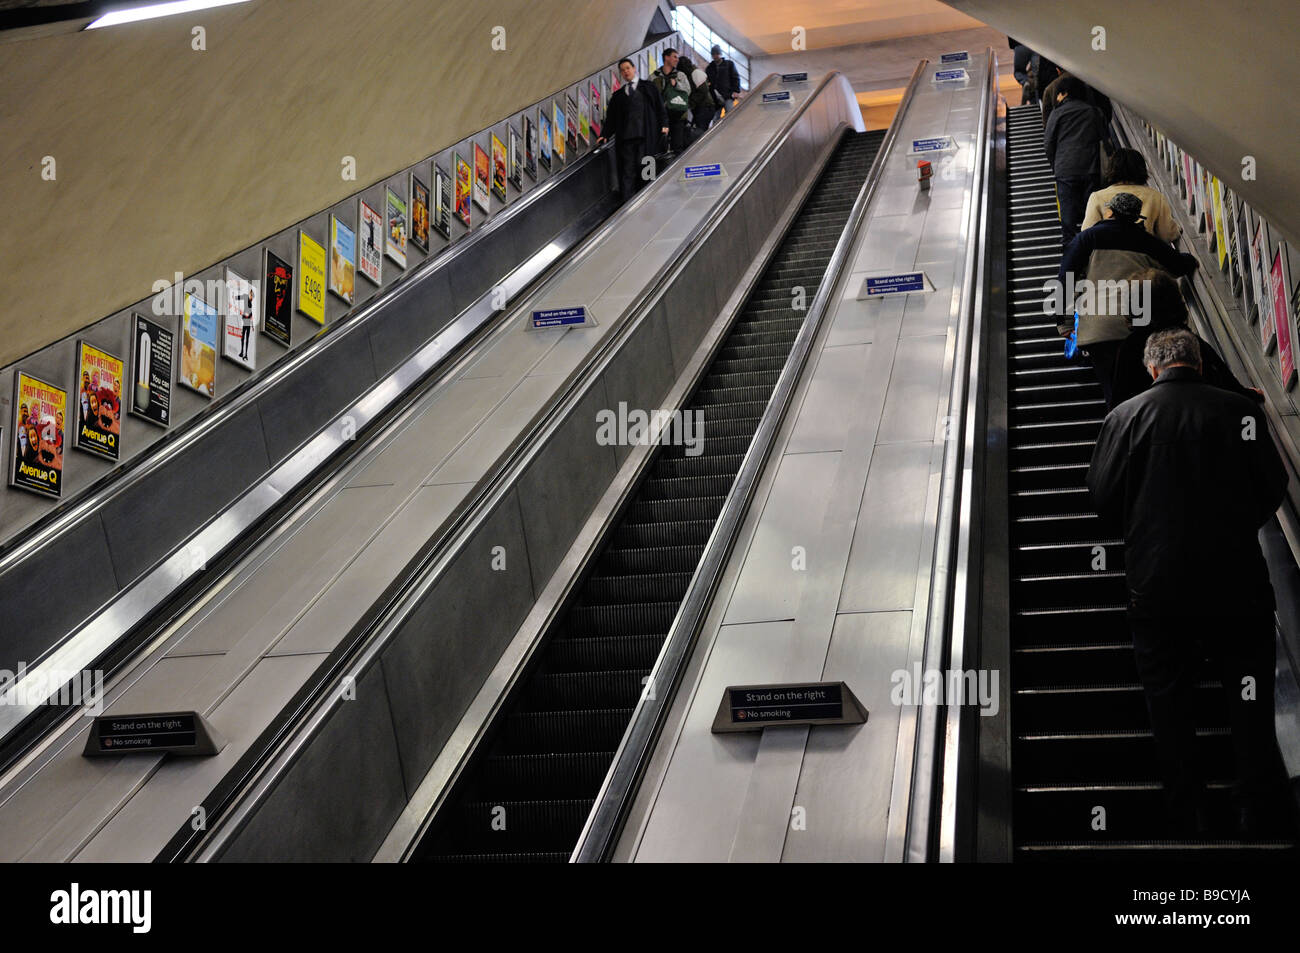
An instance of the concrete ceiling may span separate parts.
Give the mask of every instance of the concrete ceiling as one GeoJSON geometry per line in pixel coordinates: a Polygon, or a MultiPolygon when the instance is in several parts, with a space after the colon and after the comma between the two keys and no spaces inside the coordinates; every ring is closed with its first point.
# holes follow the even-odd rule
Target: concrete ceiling
{"type": "Polygon", "coordinates": [[[691,10],[715,30],[750,55],[790,53],[792,49],[792,29],[797,26],[805,28],[808,50],[871,43],[897,38],[968,29],[981,26],[979,21],[935,0],[703,0],[694,0],[688,4],[691,10]]]}
{"type": "Polygon", "coordinates": [[[1247,3],[1225,3],[1220,0],[1188,0],[1136,3],[1131,0],[1089,0],[1077,3],[1044,3],[1040,0],[945,0],[949,6],[1020,39],[1112,97],[1134,109],[1207,166],[1284,232],[1293,245],[1300,241],[1300,113],[1292,71],[1296,39],[1300,34],[1300,3],[1295,0],[1251,0],[1247,3]],[[1243,180],[1243,158],[1253,156],[1258,166],[1255,181],[1243,180]],[[1094,27],[1105,27],[1106,50],[1093,50],[1094,27]]]}

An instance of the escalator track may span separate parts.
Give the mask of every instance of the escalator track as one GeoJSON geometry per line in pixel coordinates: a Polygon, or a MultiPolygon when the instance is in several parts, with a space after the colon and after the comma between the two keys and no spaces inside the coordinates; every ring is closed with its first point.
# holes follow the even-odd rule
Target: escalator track
{"type": "Polygon", "coordinates": [[[684,446],[658,446],[639,488],[600,545],[604,548],[542,644],[529,671],[521,678],[414,854],[413,860],[443,862],[565,862],[570,857],[747,450],[803,322],[804,314],[791,309],[791,288],[802,285],[812,300],[885,134],[848,132],[835,150],[684,410],[703,412],[703,446],[700,455],[687,457],[684,446]]]}
{"type": "Polygon", "coordinates": [[[1066,362],[1053,317],[1043,314],[1044,282],[1056,276],[1062,252],[1053,180],[1043,147],[1043,123],[1037,105],[1010,109],[1008,133],[1008,336],[1011,635],[1012,824],[1016,860],[1237,859],[1294,857],[1294,832],[1285,826],[1249,843],[1237,839],[1228,826],[1228,798],[1233,766],[1224,689],[1206,668],[1198,698],[1198,733],[1215,829],[1204,839],[1187,838],[1169,829],[1154,746],[1125,616],[1124,542],[1106,531],[1092,508],[1084,479],[1106,410],[1101,389],[1087,361],[1066,362]],[[1105,808],[1105,830],[1095,830],[1096,807],[1105,808]]]}

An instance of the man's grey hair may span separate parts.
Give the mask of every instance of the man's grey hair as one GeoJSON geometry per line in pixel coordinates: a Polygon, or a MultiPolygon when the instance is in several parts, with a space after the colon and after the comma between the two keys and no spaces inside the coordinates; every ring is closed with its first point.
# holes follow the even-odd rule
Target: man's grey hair
{"type": "Polygon", "coordinates": [[[1200,367],[1202,362],[1199,340],[1189,329],[1177,327],[1156,332],[1150,335],[1144,348],[1143,359],[1144,365],[1149,367],[1153,366],[1158,370],[1181,364],[1200,367]]]}

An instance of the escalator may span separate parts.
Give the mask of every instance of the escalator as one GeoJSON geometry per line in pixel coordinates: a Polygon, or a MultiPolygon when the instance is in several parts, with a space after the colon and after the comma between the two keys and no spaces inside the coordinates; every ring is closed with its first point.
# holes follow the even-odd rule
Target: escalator
{"type": "Polygon", "coordinates": [[[791,287],[803,286],[812,300],[885,133],[845,133],[684,410],[703,412],[703,451],[688,457],[684,446],[660,446],[647,467],[645,478],[601,544],[603,550],[544,640],[530,672],[521,678],[412,857],[421,862],[564,862],[570,857],[739,468],[803,322],[804,313],[791,309],[791,287]]]}
{"type": "Polygon", "coordinates": [[[1084,479],[1105,412],[1102,391],[1086,361],[1066,362],[1054,318],[1043,313],[1043,283],[1056,276],[1062,252],[1053,181],[1043,148],[1043,125],[1038,106],[1025,106],[1008,111],[1008,361],[1011,618],[1010,708],[1013,840],[1016,860],[1231,859],[1294,857],[1294,832],[1283,827],[1249,843],[1238,840],[1228,824],[1232,755],[1224,690],[1207,668],[1199,690],[1197,732],[1204,759],[1214,829],[1204,840],[1181,837],[1169,829],[1152,738],[1125,617],[1124,542],[1106,531],[1091,506],[1084,479]],[[1096,830],[1097,807],[1105,808],[1105,830],[1096,830]]]}

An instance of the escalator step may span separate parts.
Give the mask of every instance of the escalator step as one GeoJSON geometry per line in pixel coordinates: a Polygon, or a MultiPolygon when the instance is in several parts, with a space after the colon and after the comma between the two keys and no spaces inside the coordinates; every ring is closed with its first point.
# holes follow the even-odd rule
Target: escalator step
{"type": "Polygon", "coordinates": [[[577,672],[640,668],[649,671],[663,646],[664,635],[622,636],[556,639],[548,647],[547,666],[550,671],[577,672]]]}
{"type": "Polygon", "coordinates": [[[558,711],[634,707],[644,689],[644,680],[650,672],[646,670],[636,670],[558,673],[540,673],[530,681],[524,703],[530,711],[558,711]]]}

